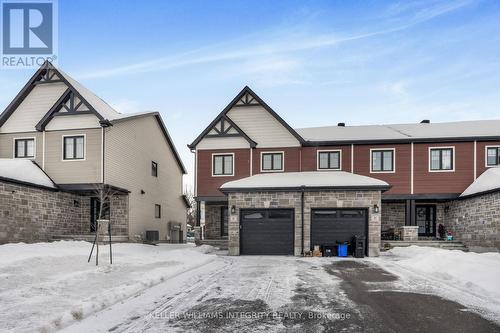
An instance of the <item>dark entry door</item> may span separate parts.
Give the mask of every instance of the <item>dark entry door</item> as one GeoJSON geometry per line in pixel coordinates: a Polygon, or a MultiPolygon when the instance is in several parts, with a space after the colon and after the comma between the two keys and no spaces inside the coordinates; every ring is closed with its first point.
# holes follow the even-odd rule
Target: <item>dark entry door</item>
{"type": "MultiPolygon", "coordinates": [[[[330,246],[334,245],[338,242],[351,242],[354,236],[367,236],[368,221],[366,209],[334,209],[316,209],[312,210],[311,223],[311,249],[313,249],[314,245],[326,245],[330,246]]],[[[365,244],[365,250],[367,247],[365,244]]]]}
{"type": "Polygon", "coordinates": [[[435,236],[436,232],[436,205],[416,205],[415,208],[416,223],[418,227],[418,235],[421,236],[429,236],[427,237],[435,236]]]}
{"type": "Polygon", "coordinates": [[[241,211],[240,226],[240,250],[241,254],[250,255],[293,255],[294,251],[294,209],[249,209],[241,211]]]}

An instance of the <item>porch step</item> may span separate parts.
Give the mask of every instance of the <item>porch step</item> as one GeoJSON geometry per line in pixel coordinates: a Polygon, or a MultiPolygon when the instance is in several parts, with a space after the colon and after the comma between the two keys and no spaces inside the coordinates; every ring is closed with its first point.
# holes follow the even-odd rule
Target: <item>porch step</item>
{"type": "Polygon", "coordinates": [[[467,252],[468,249],[462,242],[454,240],[454,241],[427,240],[409,241],[395,241],[392,240],[388,241],[382,241],[382,247],[385,249],[390,249],[396,247],[407,247],[413,245],[418,246],[439,248],[451,250],[461,250],[467,252]]]}
{"type": "MultiPolygon", "coordinates": [[[[93,242],[95,238],[95,235],[90,234],[88,235],[57,235],[52,237],[53,241],[64,240],[69,240],[82,241],[93,242]]],[[[128,236],[115,236],[111,235],[111,241],[114,242],[128,242],[129,240],[128,236]]],[[[103,242],[104,240],[105,244],[109,239],[109,237],[104,236],[103,242]]]]}
{"type": "Polygon", "coordinates": [[[197,245],[209,245],[218,248],[222,250],[227,250],[228,248],[228,240],[226,239],[204,239],[206,240],[201,240],[197,241],[197,245]]]}

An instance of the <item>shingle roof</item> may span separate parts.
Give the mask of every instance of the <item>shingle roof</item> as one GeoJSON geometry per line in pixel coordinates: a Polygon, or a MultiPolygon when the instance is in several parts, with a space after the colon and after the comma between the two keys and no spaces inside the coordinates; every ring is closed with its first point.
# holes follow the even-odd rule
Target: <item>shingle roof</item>
{"type": "Polygon", "coordinates": [[[390,185],[386,182],[378,179],[342,171],[333,171],[329,172],[321,171],[311,171],[309,172],[295,172],[273,173],[263,173],[233,181],[227,182],[220,187],[221,191],[226,192],[230,192],[236,190],[256,190],[260,189],[264,190],[283,189],[318,188],[345,189],[388,189],[390,185]]]}
{"type": "Polygon", "coordinates": [[[375,125],[349,126],[328,126],[322,127],[300,128],[295,130],[307,141],[340,141],[385,140],[440,139],[470,137],[496,137],[500,136],[500,120],[481,120],[477,121],[468,121],[437,123],[426,123],[375,125]]]}

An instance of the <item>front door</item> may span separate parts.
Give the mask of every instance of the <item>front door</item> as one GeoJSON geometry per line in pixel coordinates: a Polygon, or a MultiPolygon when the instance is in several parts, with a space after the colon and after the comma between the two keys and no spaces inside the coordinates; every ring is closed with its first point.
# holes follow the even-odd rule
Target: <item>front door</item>
{"type": "Polygon", "coordinates": [[[436,233],[436,205],[415,205],[416,213],[416,223],[418,227],[418,235],[421,236],[434,237],[436,233]]]}

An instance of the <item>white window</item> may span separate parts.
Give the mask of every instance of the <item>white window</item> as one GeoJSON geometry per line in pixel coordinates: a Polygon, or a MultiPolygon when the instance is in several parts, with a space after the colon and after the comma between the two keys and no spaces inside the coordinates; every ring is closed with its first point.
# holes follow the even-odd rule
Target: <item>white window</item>
{"type": "Polygon", "coordinates": [[[85,159],[85,136],[81,135],[75,136],[63,136],[63,160],[81,160],[85,159]]]}
{"type": "Polygon", "coordinates": [[[435,148],[429,148],[429,171],[454,171],[454,147],[437,147],[435,148]]]}
{"type": "Polygon", "coordinates": [[[384,149],[370,149],[371,155],[371,173],[390,173],[395,172],[395,159],[394,161],[395,149],[394,148],[384,149]]]}
{"type": "Polygon", "coordinates": [[[486,166],[488,167],[495,166],[499,166],[500,164],[500,147],[496,146],[494,147],[490,146],[486,146],[486,166]]]}
{"type": "Polygon", "coordinates": [[[284,153],[282,152],[262,152],[261,155],[261,171],[264,172],[270,172],[283,171],[284,169],[283,157],[284,153]]]}
{"type": "Polygon", "coordinates": [[[213,154],[212,157],[213,161],[212,162],[212,176],[234,176],[234,154],[230,154],[213,154]]]}
{"type": "Polygon", "coordinates": [[[14,157],[17,158],[34,158],[35,156],[35,139],[33,138],[17,138],[19,139],[14,139],[14,157]]]}
{"type": "Polygon", "coordinates": [[[340,150],[337,150],[333,151],[318,151],[317,153],[318,167],[317,165],[318,170],[340,170],[341,168],[341,152],[340,150]]]}

